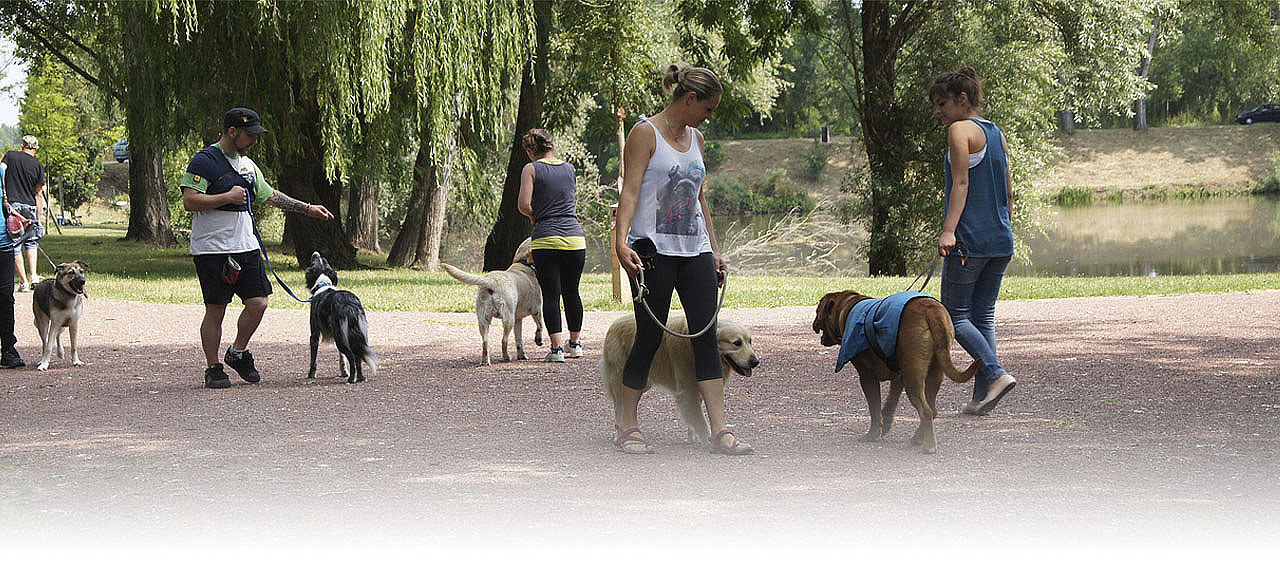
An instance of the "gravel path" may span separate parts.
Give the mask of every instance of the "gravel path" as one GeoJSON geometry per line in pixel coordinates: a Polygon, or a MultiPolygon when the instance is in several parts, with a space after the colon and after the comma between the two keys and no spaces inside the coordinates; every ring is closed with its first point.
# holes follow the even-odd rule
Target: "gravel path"
{"type": "MultiPolygon", "coordinates": [[[[612,412],[597,382],[598,345],[605,329],[621,313],[587,313],[586,358],[559,366],[530,360],[482,368],[473,314],[372,313],[369,323],[382,368],[367,384],[348,385],[331,378],[307,379],[307,313],[271,309],[252,346],[266,381],[217,391],[202,389],[197,331],[201,308],[90,299],[82,327],[84,369],[58,361],[46,373],[33,370],[39,351],[30,322],[30,295],[19,296],[19,349],[31,367],[0,371],[0,519],[9,545],[109,537],[161,541],[250,534],[264,547],[343,537],[393,544],[607,545],[620,538],[678,541],[692,549],[710,538],[733,539],[763,549],[788,545],[927,540],[965,544],[1000,536],[1027,545],[1093,540],[1125,547],[1139,544],[1276,546],[1280,520],[1280,349],[1280,290],[1245,293],[1000,302],[997,311],[1003,364],[1020,379],[1018,387],[990,417],[960,416],[970,386],[946,383],[939,397],[938,456],[923,456],[905,444],[917,421],[906,399],[892,432],[880,444],[857,443],[869,421],[853,370],[833,374],[834,353],[811,332],[812,307],[726,310],[722,316],[751,326],[762,365],[752,379],[735,379],[730,386],[730,416],[738,434],[757,448],[755,456],[729,458],[686,444],[670,396],[653,393],[642,404],[642,423],[659,453],[640,457],[620,455],[610,444],[612,412]]],[[[322,346],[320,374],[336,373],[335,349],[322,346]]],[[[231,310],[223,338],[230,339],[237,310],[231,310]]]]}

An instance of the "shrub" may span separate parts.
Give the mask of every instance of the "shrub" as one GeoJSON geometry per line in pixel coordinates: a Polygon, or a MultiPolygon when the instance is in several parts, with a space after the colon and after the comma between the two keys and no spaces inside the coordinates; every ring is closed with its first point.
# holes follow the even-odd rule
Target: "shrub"
{"type": "Polygon", "coordinates": [[[1093,204],[1094,198],[1094,193],[1091,189],[1072,187],[1068,186],[1062,188],[1053,198],[1053,202],[1059,206],[1070,207],[1089,206],[1093,204]]]}
{"type": "Polygon", "coordinates": [[[705,146],[704,160],[708,169],[711,169],[720,166],[724,161],[724,157],[722,145],[719,141],[705,141],[705,146]]]}
{"type": "Polygon", "coordinates": [[[754,182],[743,183],[731,177],[714,178],[707,196],[708,204],[715,215],[731,215],[784,213],[798,207],[806,213],[814,208],[814,202],[805,191],[795,186],[786,176],[785,170],[779,168],[767,170],[763,178],[754,182]]]}
{"type": "Polygon", "coordinates": [[[805,179],[816,182],[820,177],[827,164],[829,152],[829,147],[817,141],[816,140],[811,151],[802,155],[805,164],[804,173],[805,179]]]}

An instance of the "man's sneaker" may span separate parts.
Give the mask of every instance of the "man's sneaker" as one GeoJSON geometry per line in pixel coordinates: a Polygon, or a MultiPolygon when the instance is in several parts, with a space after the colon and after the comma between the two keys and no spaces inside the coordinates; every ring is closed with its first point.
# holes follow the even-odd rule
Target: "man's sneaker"
{"type": "Polygon", "coordinates": [[[232,385],[228,376],[224,370],[223,365],[219,363],[207,368],[205,372],[205,387],[217,389],[220,388],[228,388],[232,385]]]}
{"type": "Polygon", "coordinates": [[[258,383],[261,379],[260,375],[254,364],[254,360],[250,351],[245,350],[238,356],[235,355],[230,346],[224,356],[224,362],[239,374],[242,379],[252,384],[258,383]]]}
{"type": "Polygon", "coordinates": [[[0,352],[0,368],[7,369],[21,368],[27,366],[15,349],[9,349],[0,352]]]}
{"type": "Polygon", "coordinates": [[[962,407],[962,413],[966,415],[982,415],[979,411],[983,403],[979,401],[970,401],[962,407]]]}
{"type": "Polygon", "coordinates": [[[562,363],[565,362],[565,353],[563,347],[555,347],[551,349],[546,357],[546,362],[558,362],[562,363]]]}
{"type": "Polygon", "coordinates": [[[583,358],[583,352],[582,343],[579,341],[570,341],[568,344],[568,349],[566,357],[571,358],[583,358]]]}

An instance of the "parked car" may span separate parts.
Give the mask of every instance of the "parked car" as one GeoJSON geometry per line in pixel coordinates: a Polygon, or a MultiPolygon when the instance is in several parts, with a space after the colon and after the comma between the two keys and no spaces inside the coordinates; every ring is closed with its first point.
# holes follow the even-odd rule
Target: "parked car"
{"type": "Polygon", "coordinates": [[[128,143],[128,138],[126,137],[116,142],[112,147],[112,154],[114,159],[118,162],[122,163],[129,160],[128,143]]]}
{"type": "Polygon", "coordinates": [[[1256,107],[1252,110],[1243,112],[1237,115],[1234,120],[1240,124],[1251,124],[1255,122],[1280,122],[1280,103],[1265,103],[1256,107]]]}

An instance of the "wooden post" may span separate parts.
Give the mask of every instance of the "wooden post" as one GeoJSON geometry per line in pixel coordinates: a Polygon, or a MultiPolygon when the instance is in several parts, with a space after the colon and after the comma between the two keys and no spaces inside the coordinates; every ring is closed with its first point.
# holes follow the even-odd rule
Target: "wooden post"
{"type": "MultiPolygon", "coordinates": [[[[610,241],[608,248],[610,252],[612,279],[612,286],[613,298],[615,302],[622,302],[621,268],[614,245],[616,241],[617,217],[617,203],[610,206],[610,241]]],[[[617,183],[619,196],[621,196],[623,184],[624,160],[625,152],[624,119],[626,115],[624,108],[618,106],[617,115],[618,126],[617,131],[619,150],[618,172],[617,183]]]]}
{"type": "Polygon", "coordinates": [[[610,224],[610,230],[609,234],[610,240],[608,247],[610,253],[612,281],[612,290],[614,302],[622,302],[621,273],[620,264],[614,244],[615,243],[617,226],[616,221],[618,203],[609,206],[610,224]]]}

